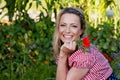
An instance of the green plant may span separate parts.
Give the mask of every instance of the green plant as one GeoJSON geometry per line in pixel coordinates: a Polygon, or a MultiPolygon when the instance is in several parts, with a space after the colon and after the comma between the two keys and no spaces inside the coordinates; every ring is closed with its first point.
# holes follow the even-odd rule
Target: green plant
{"type": "Polygon", "coordinates": [[[120,80],[120,51],[116,53],[112,53],[112,56],[111,56],[113,59],[110,64],[111,64],[113,71],[117,76],[120,80]]]}
{"type": "Polygon", "coordinates": [[[92,40],[93,44],[97,45],[97,46],[102,52],[103,53],[108,53],[106,54],[110,55],[110,53],[114,52],[118,52],[119,48],[119,45],[117,45],[119,41],[118,40],[118,34],[117,36],[116,31],[113,24],[105,23],[101,24],[97,24],[99,25],[95,28],[93,27],[88,27],[87,32],[91,37],[91,42],[92,40]]]}

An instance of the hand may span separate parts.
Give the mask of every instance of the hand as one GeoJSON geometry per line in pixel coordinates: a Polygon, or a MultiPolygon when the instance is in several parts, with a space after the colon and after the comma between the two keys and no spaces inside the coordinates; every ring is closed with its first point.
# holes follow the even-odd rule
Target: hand
{"type": "Polygon", "coordinates": [[[61,46],[60,55],[64,56],[62,55],[64,55],[68,56],[74,52],[76,48],[76,42],[74,41],[70,42],[66,42],[61,46]]]}

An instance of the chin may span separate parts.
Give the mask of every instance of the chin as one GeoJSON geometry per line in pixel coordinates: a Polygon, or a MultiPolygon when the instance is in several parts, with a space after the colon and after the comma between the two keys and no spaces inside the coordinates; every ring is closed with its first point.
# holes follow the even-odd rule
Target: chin
{"type": "Polygon", "coordinates": [[[66,42],[72,42],[74,40],[64,40],[63,42],[65,43],[66,42]]]}

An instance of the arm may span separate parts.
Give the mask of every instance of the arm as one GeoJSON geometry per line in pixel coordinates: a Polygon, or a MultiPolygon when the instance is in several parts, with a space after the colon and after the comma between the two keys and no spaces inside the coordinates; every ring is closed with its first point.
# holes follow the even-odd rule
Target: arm
{"type": "Polygon", "coordinates": [[[67,64],[67,59],[70,55],[72,51],[73,52],[75,49],[75,45],[77,44],[71,44],[70,42],[69,46],[66,42],[61,48],[59,56],[59,58],[57,67],[56,80],[79,80],[83,78],[88,71],[88,69],[80,69],[74,68],[72,67],[69,71],[68,73],[68,66],[67,68],[68,62],[67,64]]]}
{"type": "Polygon", "coordinates": [[[60,55],[59,60],[57,68],[57,71],[56,80],[80,80],[88,73],[89,69],[88,68],[80,69],[72,67],[67,74],[67,70],[68,72],[67,63],[67,57],[63,56],[65,57],[61,56],[60,55]]]}
{"type": "Polygon", "coordinates": [[[88,73],[89,69],[88,68],[80,69],[72,67],[69,71],[67,75],[67,79],[65,80],[80,80],[88,73]]]}
{"type": "Polygon", "coordinates": [[[58,61],[57,69],[56,80],[66,80],[67,76],[68,68],[68,64],[67,60],[70,55],[73,51],[74,50],[69,49],[63,46],[65,46],[64,44],[61,48],[59,56],[58,61]]]}
{"type": "Polygon", "coordinates": [[[62,56],[59,56],[59,59],[57,67],[56,80],[66,80],[67,72],[68,71],[67,64],[67,56],[63,55],[65,56],[60,55],[62,56]]]}

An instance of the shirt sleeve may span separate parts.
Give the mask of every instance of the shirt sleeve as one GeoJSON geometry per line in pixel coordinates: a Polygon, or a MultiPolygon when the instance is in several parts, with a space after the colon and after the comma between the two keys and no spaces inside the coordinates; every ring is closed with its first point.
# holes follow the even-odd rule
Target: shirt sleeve
{"type": "Polygon", "coordinates": [[[84,53],[80,50],[77,51],[71,55],[71,57],[69,59],[69,65],[70,67],[81,68],[90,68],[88,69],[92,68],[92,67],[95,63],[95,55],[94,55],[90,53],[84,53]]]}

